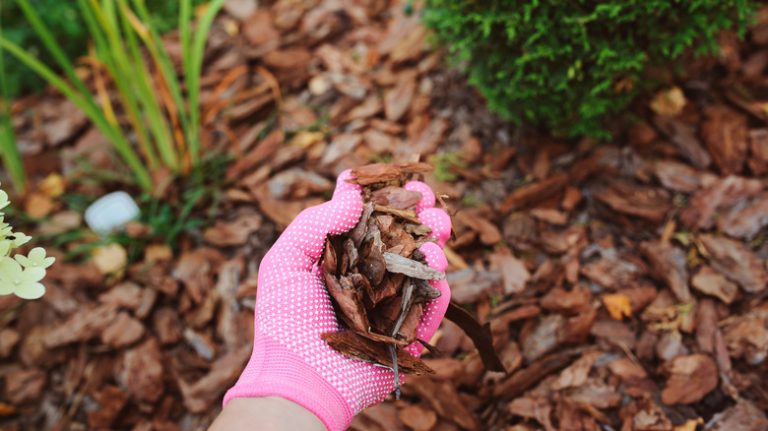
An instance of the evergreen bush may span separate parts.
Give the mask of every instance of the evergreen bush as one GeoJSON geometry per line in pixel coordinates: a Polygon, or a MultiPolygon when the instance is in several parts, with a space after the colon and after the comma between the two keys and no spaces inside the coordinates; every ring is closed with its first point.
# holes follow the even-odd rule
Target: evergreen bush
{"type": "Polygon", "coordinates": [[[579,0],[568,1],[511,0],[427,0],[422,18],[434,30],[438,40],[448,46],[454,60],[466,69],[469,81],[484,95],[490,108],[504,118],[543,126],[560,135],[606,137],[605,115],[622,111],[640,91],[647,90],[652,83],[641,82],[642,75],[648,66],[668,64],[687,52],[698,55],[716,52],[718,35],[722,29],[735,28],[741,36],[755,5],[751,0],[579,0]]]}

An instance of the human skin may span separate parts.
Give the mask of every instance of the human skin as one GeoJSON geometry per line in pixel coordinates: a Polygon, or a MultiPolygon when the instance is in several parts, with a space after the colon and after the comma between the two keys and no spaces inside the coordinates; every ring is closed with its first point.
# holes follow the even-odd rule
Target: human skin
{"type": "Polygon", "coordinates": [[[258,398],[242,398],[234,399],[226,405],[209,429],[211,431],[255,430],[266,431],[285,431],[292,430],[325,431],[326,429],[322,422],[314,414],[297,404],[279,397],[262,397],[258,398]]]}

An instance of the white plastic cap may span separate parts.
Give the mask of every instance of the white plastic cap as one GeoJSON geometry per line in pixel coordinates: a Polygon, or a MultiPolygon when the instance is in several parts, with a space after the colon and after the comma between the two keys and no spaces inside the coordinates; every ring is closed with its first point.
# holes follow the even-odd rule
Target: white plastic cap
{"type": "Polygon", "coordinates": [[[118,191],[103,196],[91,204],[85,211],[85,220],[87,224],[92,230],[101,235],[106,235],[115,230],[122,228],[125,224],[139,216],[140,211],[135,201],[126,192],[118,191]]]}

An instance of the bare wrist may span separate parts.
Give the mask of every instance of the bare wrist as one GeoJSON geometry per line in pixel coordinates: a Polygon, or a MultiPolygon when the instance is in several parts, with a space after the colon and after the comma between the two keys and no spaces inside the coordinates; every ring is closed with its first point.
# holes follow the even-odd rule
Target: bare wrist
{"type": "Polygon", "coordinates": [[[326,429],[322,422],[312,412],[293,402],[279,397],[259,397],[255,398],[237,398],[230,401],[225,407],[209,429],[209,431],[228,431],[234,429],[257,429],[267,431],[301,430],[316,431],[322,431],[326,429]]]}

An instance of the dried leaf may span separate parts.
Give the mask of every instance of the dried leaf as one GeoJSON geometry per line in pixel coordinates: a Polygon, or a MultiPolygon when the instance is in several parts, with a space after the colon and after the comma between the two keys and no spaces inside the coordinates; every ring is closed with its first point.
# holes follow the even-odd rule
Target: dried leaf
{"type": "Polygon", "coordinates": [[[109,274],[119,272],[123,270],[127,263],[128,256],[126,250],[119,244],[113,243],[108,245],[102,246],[94,249],[92,257],[93,262],[102,274],[109,274]]]}
{"type": "Polygon", "coordinates": [[[629,297],[620,293],[618,294],[605,294],[602,296],[602,300],[607,310],[613,319],[622,321],[624,317],[632,318],[632,309],[629,297]]]}
{"type": "Polygon", "coordinates": [[[682,91],[679,87],[675,86],[658,92],[650,103],[650,108],[657,114],[664,116],[676,116],[681,113],[687,101],[682,91]]]}

